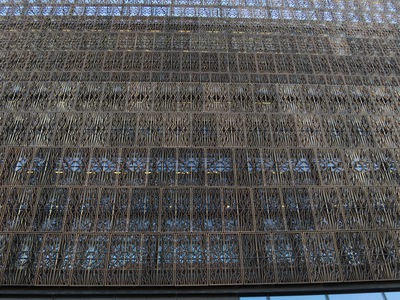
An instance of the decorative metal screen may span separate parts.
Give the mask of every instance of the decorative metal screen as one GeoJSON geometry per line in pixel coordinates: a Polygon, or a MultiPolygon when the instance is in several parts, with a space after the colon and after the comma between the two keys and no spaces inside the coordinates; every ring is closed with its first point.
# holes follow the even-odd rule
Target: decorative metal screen
{"type": "Polygon", "coordinates": [[[0,281],[1,285],[90,286],[192,286],[308,283],[393,280],[400,279],[400,117],[400,59],[399,2],[395,0],[45,0],[18,1],[0,0],[0,281]]]}

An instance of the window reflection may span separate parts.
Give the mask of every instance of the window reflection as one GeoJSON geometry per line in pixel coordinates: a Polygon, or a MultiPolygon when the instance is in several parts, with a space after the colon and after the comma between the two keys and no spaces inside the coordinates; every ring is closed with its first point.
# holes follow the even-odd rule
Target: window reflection
{"type": "Polygon", "coordinates": [[[391,292],[379,293],[363,293],[341,294],[317,295],[303,295],[281,296],[258,296],[250,297],[252,296],[244,297],[240,297],[240,300],[396,300],[400,299],[400,292],[391,292]]]}
{"type": "Polygon", "coordinates": [[[364,15],[360,13],[358,8],[354,5],[353,1],[301,0],[297,1],[291,0],[281,2],[280,0],[259,1],[229,1],[219,2],[217,7],[214,1],[174,1],[173,8],[170,1],[150,0],[146,1],[140,0],[129,1],[129,6],[123,1],[105,1],[99,5],[98,1],[94,0],[85,1],[86,6],[54,5],[48,4],[44,6],[37,6],[43,2],[35,0],[29,1],[29,5],[22,1],[12,1],[2,0],[3,7],[0,7],[0,16],[19,16],[24,14],[30,16],[66,16],[71,14],[75,16],[110,16],[181,17],[220,18],[247,18],[266,19],[264,18],[291,20],[315,20],[331,22],[335,21],[359,22],[371,22],[382,23],[386,21],[394,24],[398,24],[397,9],[392,1],[376,1],[372,8],[366,6],[364,15]],[[369,11],[375,12],[371,19],[369,11]],[[317,13],[313,8],[318,9],[317,13]]]}
{"type": "Polygon", "coordinates": [[[345,294],[329,295],[329,300],[383,300],[383,298],[382,293],[357,293],[355,294],[345,294]]]}

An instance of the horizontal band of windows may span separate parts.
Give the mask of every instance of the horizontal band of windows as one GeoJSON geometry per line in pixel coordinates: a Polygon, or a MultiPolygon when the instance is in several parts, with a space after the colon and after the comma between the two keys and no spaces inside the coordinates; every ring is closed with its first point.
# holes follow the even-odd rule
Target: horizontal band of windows
{"type": "Polygon", "coordinates": [[[325,10],[311,9],[284,7],[270,7],[262,9],[256,8],[250,8],[246,6],[240,7],[215,7],[194,6],[190,7],[186,6],[115,6],[55,6],[3,6],[0,10],[0,16],[19,16],[23,15],[32,16],[124,16],[151,17],[180,17],[229,18],[239,18],[244,19],[249,18],[279,20],[298,20],[339,22],[368,23],[381,23],[398,24],[398,18],[395,5],[388,6],[387,10],[370,12],[369,10],[360,11],[355,8],[352,10],[348,9],[325,10]]]}

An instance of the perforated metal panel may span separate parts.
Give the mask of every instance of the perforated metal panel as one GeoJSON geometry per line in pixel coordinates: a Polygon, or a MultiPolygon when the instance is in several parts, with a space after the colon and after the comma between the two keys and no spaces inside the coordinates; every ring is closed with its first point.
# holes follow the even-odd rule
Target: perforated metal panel
{"type": "Polygon", "coordinates": [[[318,283],[353,281],[383,281],[400,279],[400,174],[399,87],[400,61],[399,3],[395,0],[155,0],[16,1],[0,0],[0,283],[5,286],[189,286],[318,283]]]}

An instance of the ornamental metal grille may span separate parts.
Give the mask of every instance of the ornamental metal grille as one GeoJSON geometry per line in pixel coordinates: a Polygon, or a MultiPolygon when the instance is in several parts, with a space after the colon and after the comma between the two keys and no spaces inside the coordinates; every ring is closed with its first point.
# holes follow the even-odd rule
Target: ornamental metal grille
{"type": "Polygon", "coordinates": [[[400,117],[400,59],[399,2],[394,0],[174,0],[0,0],[0,281],[1,285],[92,286],[191,286],[308,283],[393,280],[400,279],[400,117]]]}

